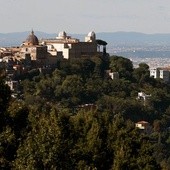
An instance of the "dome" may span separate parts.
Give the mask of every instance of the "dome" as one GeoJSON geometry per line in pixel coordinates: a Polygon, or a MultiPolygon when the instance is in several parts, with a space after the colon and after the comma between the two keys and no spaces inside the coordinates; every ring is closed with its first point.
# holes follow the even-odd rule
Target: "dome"
{"type": "Polygon", "coordinates": [[[95,32],[92,31],[88,33],[88,36],[91,37],[96,38],[96,36],[95,32]]]}
{"type": "Polygon", "coordinates": [[[65,37],[67,36],[67,35],[65,31],[61,31],[63,32],[59,32],[58,37],[62,37],[60,38],[65,37]]]}
{"type": "Polygon", "coordinates": [[[30,35],[27,37],[26,42],[28,45],[38,45],[39,43],[38,38],[35,36],[33,30],[30,35]]]}

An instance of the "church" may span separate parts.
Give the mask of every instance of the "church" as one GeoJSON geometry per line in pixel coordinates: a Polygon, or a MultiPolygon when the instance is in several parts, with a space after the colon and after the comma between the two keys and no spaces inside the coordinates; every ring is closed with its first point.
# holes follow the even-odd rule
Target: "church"
{"type": "Polygon", "coordinates": [[[32,62],[33,62],[39,65],[43,65],[47,62],[48,54],[47,50],[47,46],[41,45],[40,46],[39,41],[36,35],[34,35],[34,31],[32,29],[32,31],[28,37],[27,37],[26,41],[23,42],[20,47],[20,54],[19,54],[22,58],[23,59],[28,59],[30,58],[32,62]]]}

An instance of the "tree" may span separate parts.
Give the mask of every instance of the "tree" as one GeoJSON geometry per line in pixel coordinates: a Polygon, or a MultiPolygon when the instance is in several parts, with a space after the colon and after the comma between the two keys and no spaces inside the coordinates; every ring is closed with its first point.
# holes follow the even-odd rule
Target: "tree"
{"type": "Polygon", "coordinates": [[[3,130],[0,134],[0,148],[1,152],[0,157],[0,168],[4,168],[9,169],[11,168],[11,163],[15,158],[16,152],[20,143],[25,138],[23,137],[27,136],[28,126],[28,120],[27,122],[28,114],[28,109],[24,105],[22,102],[18,102],[14,100],[15,101],[11,101],[9,106],[7,110],[6,111],[6,120],[7,120],[6,124],[3,128],[3,130]]]}
{"type": "Polygon", "coordinates": [[[80,75],[83,79],[84,80],[85,80],[90,77],[91,77],[94,71],[95,66],[95,62],[88,58],[84,58],[80,59],[72,59],[70,60],[71,66],[71,73],[74,74],[80,75]]]}
{"type": "Polygon", "coordinates": [[[149,82],[150,78],[150,74],[149,67],[146,63],[140,63],[138,68],[135,68],[133,72],[133,76],[138,83],[142,85],[144,83],[145,83],[149,82]]]}
{"type": "Polygon", "coordinates": [[[0,129],[0,133],[3,128],[3,126],[5,126],[7,122],[6,123],[7,118],[5,114],[7,108],[11,97],[11,92],[9,86],[5,84],[4,79],[0,78],[0,126],[1,124],[0,129]]]}
{"type": "Polygon", "coordinates": [[[76,75],[71,75],[73,76],[67,76],[65,80],[63,82],[60,89],[60,93],[58,93],[58,89],[55,90],[57,90],[56,93],[57,96],[55,97],[61,98],[62,102],[65,106],[73,106],[77,105],[81,102],[81,98],[83,91],[83,83],[81,77],[76,75]]]}
{"type": "Polygon", "coordinates": [[[133,66],[132,61],[129,60],[129,59],[119,56],[111,56],[110,61],[110,69],[114,72],[118,72],[120,76],[120,78],[124,78],[130,80],[132,79],[133,66]]]}
{"type": "Polygon", "coordinates": [[[62,112],[58,112],[56,109],[52,109],[52,111],[48,114],[44,113],[38,114],[40,115],[36,118],[36,121],[31,122],[32,126],[30,131],[25,139],[21,144],[17,152],[17,156],[14,162],[13,163],[13,167],[16,169],[69,169],[73,169],[72,165],[72,161],[69,156],[69,152],[72,146],[72,139],[70,136],[71,134],[69,128],[70,130],[69,120],[70,116],[66,113],[62,112]]]}

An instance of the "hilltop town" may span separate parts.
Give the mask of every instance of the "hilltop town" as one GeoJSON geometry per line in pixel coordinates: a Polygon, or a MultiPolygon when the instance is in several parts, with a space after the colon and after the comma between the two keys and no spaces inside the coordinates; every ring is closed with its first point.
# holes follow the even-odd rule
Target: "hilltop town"
{"type": "Polygon", "coordinates": [[[96,39],[96,35],[93,31],[88,33],[86,37],[84,42],[80,41],[80,40],[67,35],[66,31],[59,32],[58,36],[50,39],[43,39],[39,40],[32,30],[26,39],[20,46],[14,47],[9,47],[5,48],[5,47],[0,48],[0,67],[3,73],[6,77],[6,82],[10,87],[12,91],[16,91],[20,78],[27,74],[29,71],[37,69],[40,71],[47,72],[51,70],[57,68],[58,61],[64,60],[80,58],[87,58],[91,57],[95,55],[101,55],[106,54],[106,47],[107,43],[104,41],[96,39]]]}
{"type": "MultiPolygon", "coordinates": [[[[0,67],[3,73],[6,77],[6,84],[8,84],[15,95],[12,96],[17,96],[18,90],[19,82],[23,77],[29,73],[37,70],[41,72],[47,73],[54,69],[58,67],[58,63],[61,61],[66,60],[85,58],[90,58],[95,55],[104,56],[102,55],[109,56],[106,51],[106,47],[107,43],[104,41],[96,38],[96,34],[93,31],[88,33],[84,41],[80,41],[79,39],[68,36],[65,31],[59,32],[57,37],[47,39],[43,38],[39,40],[32,30],[26,39],[20,46],[12,47],[0,47],[0,67]]],[[[161,59],[161,63],[157,58],[157,60],[154,58],[147,60],[147,58],[133,57],[128,58],[133,62],[134,67],[138,67],[140,63],[147,63],[150,68],[150,76],[157,78],[163,79],[164,82],[169,83],[170,81],[170,69],[166,58],[161,59]]],[[[106,74],[107,73],[113,78],[119,77],[119,72],[111,72],[111,70],[106,70],[106,74]]],[[[116,52],[123,52],[122,49],[115,48],[115,50],[119,50],[116,52]]],[[[131,50],[130,46],[129,48],[131,50]]]]}

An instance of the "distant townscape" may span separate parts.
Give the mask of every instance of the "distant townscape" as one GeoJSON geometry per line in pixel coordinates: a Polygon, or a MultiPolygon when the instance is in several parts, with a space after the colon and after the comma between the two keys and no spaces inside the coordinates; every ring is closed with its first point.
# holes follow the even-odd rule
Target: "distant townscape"
{"type": "Polygon", "coordinates": [[[124,44],[125,45],[116,45],[108,46],[108,50],[110,54],[122,56],[129,58],[133,63],[134,65],[134,67],[138,67],[138,64],[142,62],[148,63],[147,64],[151,67],[149,68],[158,67],[169,67],[170,65],[170,47],[168,44],[164,45],[143,45],[134,45],[128,46],[124,44]]]}

